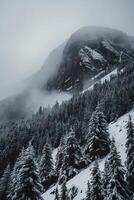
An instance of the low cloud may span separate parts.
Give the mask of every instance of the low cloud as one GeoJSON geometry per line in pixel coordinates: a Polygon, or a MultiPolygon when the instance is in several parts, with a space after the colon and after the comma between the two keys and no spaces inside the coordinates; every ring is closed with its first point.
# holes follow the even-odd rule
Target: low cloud
{"type": "Polygon", "coordinates": [[[47,107],[50,105],[51,106],[53,106],[56,102],[56,101],[60,104],[64,101],[65,101],[71,98],[72,96],[71,94],[63,92],[60,92],[60,93],[56,91],[51,92],[47,92],[47,91],[42,92],[38,90],[31,90],[29,95],[27,103],[27,107],[28,107],[30,112],[33,113],[37,112],[37,110],[38,110],[40,106],[47,107]]]}

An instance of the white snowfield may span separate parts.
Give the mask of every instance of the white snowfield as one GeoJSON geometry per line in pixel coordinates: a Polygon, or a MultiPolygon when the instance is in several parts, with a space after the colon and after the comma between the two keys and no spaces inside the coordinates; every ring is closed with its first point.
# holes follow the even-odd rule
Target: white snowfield
{"type": "MultiPolygon", "coordinates": [[[[131,110],[131,111],[121,117],[115,122],[110,123],[109,126],[109,131],[111,139],[114,136],[116,143],[117,148],[120,153],[122,160],[122,162],[125,166],[126,155],[125,151],[126,151],[125,145],[126,141],[126,124],[128,120],[129,115],[131,115],[133,123],[134,121],[134,109],[131,110]]],[[[73,199],[76,200],[81,200],[85,198],[87,187],[87,182],[91,180],[91,174],[94,163],[93,162],[90,166],[82,171],[77,175],[73,178],[67,182],[67,188],[69,189],[73,186],[77,187],[78,189],[78,195],[73,199]]],[[[43,194],[44,200],[54,200],[54,195],[50,193],[55,189],[55,186],[43,194]]],[[[107,158],[105,158],[101,160],[99,160],[99,163],[100,171],[103,171],[104,167],[105,160],[107,158]]],[[[54,156],[56,152],[54,149],[54,156]]]]}

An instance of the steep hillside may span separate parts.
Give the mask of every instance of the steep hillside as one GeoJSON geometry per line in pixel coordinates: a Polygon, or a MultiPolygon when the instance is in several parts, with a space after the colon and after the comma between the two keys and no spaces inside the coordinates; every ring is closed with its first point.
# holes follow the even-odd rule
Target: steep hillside
{"type": "MultiPolygon", "coordinates": [[[[110,137],[114,136],[116,143],[117,148],[120,153],[122,160],[122,161],[125,166],[126,155],[125,151],[126,151],[125,145],[126,141],[126,124],[128,120],[129,115],[131,115],[133,123],[134,121],[134,109],[121,117],[115,122],[111,122],[109,125],[109,127],[110,137]]],[[[77,175],[73,178],[67,182],[67,188],[69,189],[73,186],[77,187],[78,189],[78,195],[73,199],[76,200],[80,200],[84,198],[85,198],[85,193],[87,189],[87,184],[88,180],[91,181],[91,173],[94,163],[92,163],[89,167],[82,171],[77,175]]],[[[54,186],[43,195],[44,199],[54,200],[54,196],[52,193],[55,188],[55,186],[54,186]]],[[[105,159],[107,159],[105,158],[101,160],[99,160],[99,166],[101,171],[103,171],[105,159]]],[[[54,156],[55,154],[55,149],[54,151],[54,156]]]]}
{"type": "Polygon", "coordinates": [[[95,84],[101,82],[99,83],[104,83],[105,81],[109,81],[111,77],[112,76],[117,75],[117,68],[115,69],[111,72],[101,78],[101,74],[100,73],[98,74],[94,77],[88,81],[86,83],[84,87],[84,90],[81,92],[83,93],[88,90],[94,89],[93,88],[95,84]]]}

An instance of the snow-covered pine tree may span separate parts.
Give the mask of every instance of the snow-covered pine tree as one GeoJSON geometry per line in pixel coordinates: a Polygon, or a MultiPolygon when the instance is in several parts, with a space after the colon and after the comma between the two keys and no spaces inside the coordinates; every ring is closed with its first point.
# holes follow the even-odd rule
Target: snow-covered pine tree
{"type": "Polygon", "coordinates": [[[106,159],[104,167],[103,180],[103,186],[105,199],[107,196],[107,187],[109,183],[110,179],[110,168],[109,164],[108,159],[106,159]]]}
{"type": "Polygon", "coordinates": [[[80,147],[75,137],[75,134],[72,128],[71,127],[69,134],[67,135],[66,142],[64,150],[64,156],[62,162],[61,171],[61,175],[65,175],[67,178],[67,179],[71,178],[78,173],[78,169],[80,168],[80,163],[82,159],[82,152],[80,147]]]}
{"type": "Polygon", "coordinates": [[[17,200],[19,199],[24,200],[28,199],[29,200],[43,200],[42,195],[43,190],[40,179],[39,174],[38,168],[34,158],[34,150],[31,144],[32,143],[30,143],[27,149],[24,151],[23,158],[20,162],[19,164],[20,166],[18,172],[18,176],[16,184],[14,190],[14,194],[12,198],[12,200],[17,200]]]}
{"type": "Polygon", "coordinates": [[[87,187],[86,196],[85,200],[91,200],[90,196],[91,194],[91,189],[90,182],[88,180],[87,187]]]}
{"type": "Polygon", "coordinates": [[[89,160],[93,161],[97,158],[101,158],[105,156],[109,153],[110,149],[110,140],[108,130],[107,132],[108,125],[106,121],[105,117],[99,106],[98,106],[95,111],[92,115],[91,119],[89,123],[89,130],[87,136],[87,143],[85,149],[85,153],[89,159],[89,160]]]}
{"type": "Polygon", "coordinates": [[[3,175],[0,180],[0,199],[4,200],[8,199],[5,197],[7,197],[7,193],[8,183],[10,175],[11,169],[10,170],[10,165],[8,165],[5,170],[3,175]]]}
{"type": "Polygon", "coordinates": [[[90,199],[93,200],[103,200],[104,198],[103,194],[103,190],[101,176],[98,164],[98,161],[96,160],[92,171],[92,175],[91,188],[90,199]]]}
{"type": "Polygon", "coordinates": [[[111,144],[111,149],[110,154],[108,160],[110,168],[110,179],[109,183],[107,187],[107,200],[129,200],[129,195],[130,195],[126,182],[124,178],[124,170],[121,163],[121,159],[119,154],[115,145],[115,141],[113,137],[111,144]]]}
{"type": "Polygon", "coordinates": [[[64,181],[61,186],[60,199],[61,200],[69,200],[67,186],[66,185],[66,181],[64,181]]]}
{"type": "Polygon", "coordinates": [[[63,135],[63,131],[64,127],[63,123],[59,121],[56,125],[56,134],[55,138],[54,147],[57,148],[59,146],[62,135],[63,135]]]}
{"type": "Polygon", "coordinates": [[[127,172],[126,177],[127,177],[127,181],[130,191],[132,191],[134,194],[134,125],[132,121],[131,116],[129,116],[129,119],[126,127],[127,129],[127,138],[126,147],[127,159],[126,164],[127,168],[127,172]]]}
{"type": "Polygon", "coordinates": [[[86,108],[84,112],[84,115],[82,123],[82,136],[85,136],[88,132],[89,121],[91,116],[91,114],[90,110],[86,108]]]}
{"type": "Polygon", "coordinates": [[[41,182],[44,187],[44,189],[47,189],[48,186],[50,184],[48,183],[51,177],[54,173],[54,170],[53,161],[51,148],[49,144],[50,143],[46,143],[44,146],[42,153],[42,155],[40,163],[40,172],[41,182]]]}
{"type": "Polygon", "coordinates": [[[62,135],[60,142],[60,144],[58,148],[58,153],[57,151],[56,157],[55,170],[57,174],[57,176],[59,176],[61,167],[62,166],[62,162],[64,155],[65,141],[65,139],[62,135]]]}
{"type": "Polygon", "coordinates": [[[14,193],[15,187],[17,183],[18,179],[18,174],[21,167],[21,164],[19,164],[23,161],[24,153],[24,149],[23,147],[14,165],[14,167],[12,171],[11,170],[11,174],[9,180],[7,192],[7,198],[8,200],[12,200],[14,193]]]}

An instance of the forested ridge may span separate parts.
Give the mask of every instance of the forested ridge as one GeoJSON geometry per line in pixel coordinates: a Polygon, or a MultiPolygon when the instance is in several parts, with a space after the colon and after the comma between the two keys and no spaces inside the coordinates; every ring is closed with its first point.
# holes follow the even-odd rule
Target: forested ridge
{"type": "MultiPolygon", "coordinates": [[[[132,195],[133,189],[132,184],[134,180],[133,171],[131,160],[132,156],[134,131],[133,124],[130,117],[127,127],[128,131],[127,150],[127,170],[126,174],[128,185],[128,189],[125,185],[124,170],[122,166],[121,161],[114,143],[114,139],[110,140],[107,130],[108,123],[115,120],[128,111],[133,107],[134,97],[134,64],[132,63],[119,70],[118,71],[117,75],[113,75],[110,79],[102,83],[95,83],[93,90],[88,90],[78,95],[73,96],[70,100],[66,101],[59,105],[58,101],[53,107],[48,107],[46,108],[40,107],[37,113],[30,118],[17,121],[11,121],[1,125],[0,128],[0,171],[1,181],[0,185],[4,186],[3,199],[25,199],[29,197],[31,199],[41,199],[41,193],[47,190],[50,186],[58,181],[62,188],[61,197],[62,200],[68,199],[68,192],[66,186],[66,181],[73,177],[82,169],[98,158],[104,158],[109,152],[110,155],[106,165],[106,179],[110,180],[109,184],[105,183],[104,187],[100,188],[99,187],[102,181],[97,162],[96,160],[92,174],[93,174],[92,184],[88,186],[87,199],[98,200],[104,199],[104,192],[106,192],[107,200],[119,199],[124,200],[130,198],[132,195]],[[21,187],[28,176],[32,178],[34,183],[32,186],[31,182],[25,182],[30,189],[31,187],[31,192],[27,191],[26,188],[21,187]],[[52,158],[52,150],[57,147],[59,148],[56,159],[56,166],[54,166],[52,158]],[[8,180],[13,180],[16,182],[11,184],[14,188],[9,191],[8,184],[7,185],[8,180]],[[15,177],[15,173],[19,174],[18,180],[10,177],[15,177]],[[101,195],[97,197],[93,196],[96,194],[101,195]],[[115,171],[112,171],[114,165],[115,171]],[[129,144],[132,149],[130,151],[129,144]],[[27,195],[24,198],[23,194],[27,195]],[[115,195],[115,188],[117,188],[115,195]],[[27,196],[30,194],[34,196],[27,196]]],[[[58,187],[54,195],[57,195],[56,199],[58,199],[58,187]]],[[[2,190],[1,186],[0,193],[2,190]]]]}

